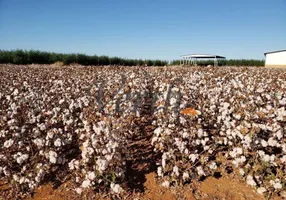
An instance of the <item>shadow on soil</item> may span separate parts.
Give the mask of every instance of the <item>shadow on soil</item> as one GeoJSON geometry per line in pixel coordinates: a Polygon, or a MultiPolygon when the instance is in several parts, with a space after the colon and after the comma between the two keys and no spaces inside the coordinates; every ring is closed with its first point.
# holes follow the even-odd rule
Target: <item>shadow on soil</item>
{"type": "Polygon", "coordinates": [[[152,100],[152,94],[151,83],[149,89],[150,93],[144,99],[144,103],[141,108],[141,116],[136,120],[134,120],[135,124],[134,130],[137,132],[130,141],[132,141],[128,146],[128,152],[126,165],[127,165],[126,177],[127,181],[126,185],[128,189],[134,192],[145,192],[144,184],[146,180],[145,175],[152,172],[156,171],[156,163],[160,155],[153,151],[153,147],[151,145],[151,141],[153,133],[155,128],[152,124],[154,117],[151,112],[152,100]]]}

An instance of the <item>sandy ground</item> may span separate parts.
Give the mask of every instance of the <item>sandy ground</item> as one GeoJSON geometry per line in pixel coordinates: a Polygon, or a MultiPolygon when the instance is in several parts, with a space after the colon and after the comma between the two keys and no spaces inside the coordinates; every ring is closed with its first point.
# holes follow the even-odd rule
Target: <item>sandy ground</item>
{"type": "MultiPolygon", "coordinates": [[[[243,182],[226,177],[222,177],[218,179],[211,177],[200,183],[188,185],[178,188],[163,188],[156,180],[156,176],[154,172],[145,175],[144,191],[140,192],[128,192],[118,196],[104,193],[100,194],[96,194],[91,191],[83,193],[81,196],[75,193],[75,191],[70,189],[70,182],[64,183],[54,190],[51,183],[48,183],[36,189],[33,196],[29,195],[22,199],[31,200],[59,200],[68,199],[72,200],[87,199],[102,199],[110,200],[114,199],[161,200],[173,200],[188,199],[193,200],[197,199],[208,200],[263,200],[264,198],[243,182]]],[[[3,191],[11,189],[8,184],[0,185],[0,199],[7,199],[3,192],[3,191]]]]}

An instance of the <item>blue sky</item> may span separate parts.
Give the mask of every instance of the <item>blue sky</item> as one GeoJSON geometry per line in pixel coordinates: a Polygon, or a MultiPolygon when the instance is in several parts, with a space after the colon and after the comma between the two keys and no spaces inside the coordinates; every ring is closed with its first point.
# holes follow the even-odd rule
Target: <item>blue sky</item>
{"type": "Polygon", "coordinates": [[[180,55],[190,53],[206,53],[222,55],[228,58],[264,59],[263,52],[286,48],[286,0],[179,0],[57,0],[0,0],[0,49],[32,49],[65,53],[81,53],[124,57],[128,58],[157,59],[163,59],[168,60],[177,59],[180,55]]]}

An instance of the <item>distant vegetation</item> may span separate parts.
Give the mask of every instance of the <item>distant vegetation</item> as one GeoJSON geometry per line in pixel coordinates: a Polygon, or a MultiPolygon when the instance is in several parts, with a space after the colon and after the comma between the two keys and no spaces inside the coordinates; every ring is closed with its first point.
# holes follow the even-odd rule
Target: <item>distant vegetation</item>
{"type": "Polygon", "coordinates": [[[0,50],[0,63],[5,64],[3,63],[20,64],[52,64],[58,62],[62,62],[66,65],[70,64],[75,63],[83,65],[112,65],[135,66],[140,65],[155,66],[164,66],[168,64],[168,61],[156,60],[129,59],[125,58],[115,57],[102,56],[92,55],[92,56],[84,54],[66,54],[49,52],[45,52],[33,50],[28,51],[24,50],[14,50],[8,51],[4,50],[0,50]]]}
{"type": "MultiPolygon", "coordinates": [[[[131,59],[117,57],[99,56],[95,55],[77,54],[67,54],[59,53],[47,52],[32,50],[27,51],[25,50],[13,50],[9,51],[5,50],[0,50],[0,63],[23,64],[52,64],[58,62],[62,62],[66,65],[70,64],[75,63],[83,65],[111,65],[134,66],[140,66],[144,65],[151,66],[164,66],[169,64],[167,60],[153,60],[131,59]]],[[[229,66],[264,66],[264,60],[242,59],[237,60],[231,59],[229,60],[223,60],[219,61],[219,67],[224,65],[229,66]]],[[[196,63],[201,66],[213,65],[213,60],[205,60],[199,61],[196,63]]],[[[169,65],[180,65],[180,60],[172,60],[169,65]]]]}
{"type": "MultiPolygon", "coordinates": [[[[245,59],[231,59],[229,60],[219,60],[218,65],[221,66],[264,66],[264,60],[245,59]]],[[[199,60],[198,62],[197,60],[197,65],[202,66],[206,66],[215,64],[213,60],[199,60]]],[[[174,65],[178,65],[180,64],[180,60],[174,60],[169,64],[174,65]]]]}

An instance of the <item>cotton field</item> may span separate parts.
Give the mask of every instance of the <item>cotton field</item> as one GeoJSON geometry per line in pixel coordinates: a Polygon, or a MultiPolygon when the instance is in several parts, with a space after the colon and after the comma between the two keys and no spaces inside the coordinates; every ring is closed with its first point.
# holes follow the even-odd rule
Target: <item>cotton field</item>
{"type": "Polygon", "coordinates": [[[286,199],[286,71],[260,68],[177,68],[119,67],[73,67],[51,68],[47,66],[32,67],[28,66],[1,65],[0,73],[0,179],[13,185],[15,195],[33,192],[37,187],[54,178],[63,182],[67,179],[74,181],[74,188],[70,188],[80,195],[90,189],[100,190],[119,195],[129,189],[125,186],[127,171],[126,161],[131,159],[129,145],[143,135],[138,125],[151,118],[149,146],[153,149],[152,154],[156,155],[155,165],[158,182],[167,188],[189,184],[195,181],[203,181],[206,177],[229,176],[243,180],[260,194],[268,198],[276,196],[286,199]]]}

